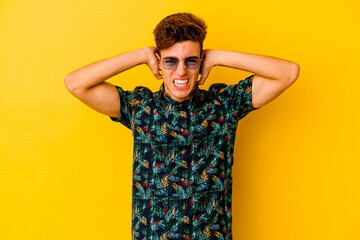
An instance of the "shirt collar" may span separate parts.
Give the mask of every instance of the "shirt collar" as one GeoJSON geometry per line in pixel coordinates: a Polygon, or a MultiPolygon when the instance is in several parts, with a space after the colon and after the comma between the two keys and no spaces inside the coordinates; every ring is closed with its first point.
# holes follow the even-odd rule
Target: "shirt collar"
{"type": "Polygon", "coordinates": [[[200,103],[200,102],[203,98],[203,95],[200,90],[197,84],[193,92],[193,96],[190,99],[182,101],[183,102],[178,102],[170,97],[165,91],[164,87],[164,83],[162,83],[158,92],[157,91],[157,96],[156,96],[159,101],[166,104],[166,105],[171,104],[174,106],[182,107],[185,106],[190,107],[188,106],[194,107],[200,103]]]}

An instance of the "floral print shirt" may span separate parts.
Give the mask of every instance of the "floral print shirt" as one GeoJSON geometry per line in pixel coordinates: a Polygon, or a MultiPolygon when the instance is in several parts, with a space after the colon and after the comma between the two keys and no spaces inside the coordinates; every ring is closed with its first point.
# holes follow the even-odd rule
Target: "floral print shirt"
{"type": "Polygon", "coordinates": [[[113,121],[121,123],[132,131],[134,140],[133,155],[132,204],[132,240],[164,240],[183,239],[190,240],[213,239],[232,239],[232,173],[234,141],[238,121],[252,111],[258,109],[251,106],[252,98],[252,80],[255,75],[251,75],[237,84],[229,85],[218,83],[211,85],[208,90],[202,90],[197,86],[191,99],[180,102],[171,99],[165,92],[163,83],[160,90],[154,93],[146,87],[137,87],[132,91],[125,91],[120,87],[116,85],[120,98],[120,118],[110,117],[113,121]]]}

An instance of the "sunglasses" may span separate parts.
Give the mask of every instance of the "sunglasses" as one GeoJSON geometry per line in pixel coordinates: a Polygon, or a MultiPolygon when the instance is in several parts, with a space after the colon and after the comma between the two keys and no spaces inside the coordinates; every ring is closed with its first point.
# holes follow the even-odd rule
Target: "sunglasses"
{"type": "MultiPolygon", "coordinates": [[[[166,57],[162,59],[162,64],[165,70],[175,70],[177,67],[179,63],[179,58],[173,57],[166,57]]],[[[196,69],[200,67],[202,59],[201,59],[198,57],[188,57],[184,59],[184,62],[187,69],[196,69]]]]}

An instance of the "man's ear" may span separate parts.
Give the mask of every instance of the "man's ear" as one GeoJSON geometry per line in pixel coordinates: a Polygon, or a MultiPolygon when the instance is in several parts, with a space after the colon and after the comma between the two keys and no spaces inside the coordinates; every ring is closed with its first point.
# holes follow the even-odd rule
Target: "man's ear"
{"type": "Polygon", "coordinates": [[[160,56],[156,51],[155,54],[157,58],[158,62],[159,70],[161,70],[161,57],[160,56]]]}
{"type": "Polygon", "coordinates": [[[199,72],[201,75],[202,66],[205,59],[204,60],[205,56],[205,52],[203,51],[201,55],[200,59],[202,59],[200,66],[199,72]]]}

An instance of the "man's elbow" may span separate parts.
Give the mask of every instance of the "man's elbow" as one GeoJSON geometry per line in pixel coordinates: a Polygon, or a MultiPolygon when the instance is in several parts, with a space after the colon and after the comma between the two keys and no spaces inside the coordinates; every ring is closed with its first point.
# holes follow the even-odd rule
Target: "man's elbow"
{"type": "Polygon", "coordinates": [[[72,79],[70,74],[69,74],[65,77],[64,82],[67,89],[68,90],[71,92],[73,90],[72,79]]]}
{"type": "Polygon", "coordinates": [[[80,88],[76,86],[76,80],[70,75],[72,74],[69,74],[65,77],[64,82],[66,87],[69,92],[76,96],[80,94],[82,92],[80,88]]]}
{"type": "Polygon", "coordinates": [[[288,75],[287,80],[291,83],[295,82],[299,76],[300,70],[300,66],[296,63],[292,62],[289,64],[288,75]]]}

